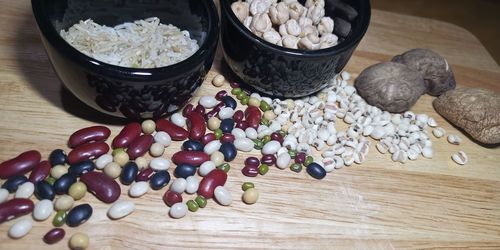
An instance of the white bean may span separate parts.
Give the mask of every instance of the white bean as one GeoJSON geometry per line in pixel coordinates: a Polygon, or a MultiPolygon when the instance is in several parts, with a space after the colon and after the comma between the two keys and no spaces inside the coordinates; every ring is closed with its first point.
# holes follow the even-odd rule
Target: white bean
{"type": "Polygon", "coordinates": [[[0,191],[0,204],[4,202],[8,199],[9,195],[9,192],[5,189],[1,188],[0,191]]]}
{"type": "Polygon", "coordinates": [[[223,186],[219,186],[215,188],[214,193],[215,198],[221,205],[226,206],[230,205],[232,202],[232,197],[229,191],[223,186]]]}
{"type": "Polygon", "coordinates": [[[108,209],[107,214],[110,218],[116,220],[116,219],[120,219],[127,216],[132,213],[135,209],[135,204],[131,201],[122,200],[116,202],[108,209]]]}
{"type": "Polygon", "coordinates": [[[95,164],[96,168],[100,170],[104,169],[105,166],[109,163],[113,161],[113,156],[110,154],[104,154],[96,159],[95,164]]]}
{"type": "Polygon", "coordinates": [[[45,199],[36,203],[36,204],[33,211],[33,218],[38,221],[43,221],[50,217],[53,211],[53,203],[51,200],[45,199]]]}
{"type": "Polygon", "coordinates": [[[433,135],[437,138],[440,138],[444,136],[446,133],[446,132],[443,128],[439,127],[438,127],[432,130],[434,131],[432,131],[433,135]]]}
{"type": "Polygon", "coordinates": [[[144,181],[141,181],[133,183],[128,192],[131,197],[135,198],[140,197],[148,192],[149,188],[149,186],[148,182],[144,181]]]}
{"type": "Polygon", "coordinates": [[[265,155],[270,154],[274,154],[280,149],[281,145],[278,141],[276,141],[272,140],[265,144],[262,149],[262,153],[265,155]]]}
{"type": "Polygon", "coordinates": [[[162,144],[166,147],[168,147],[171,143],[172,142],[171,138],[169,134],[163,131],[158,131],[154,136],[154,141],[162,144]]]}
{"type": "Polygon", "coordinates": [[[458,135],[449,135],[447,138],[447,139],[449,143],[454,145],[458,145],[460,144],[462,140],[461,139],[458,135]]]}
{"type": "Polygon", "coordinates": [[[150,161],[149,166],[153,169],[157,171],[166,170],[168,170],[170,165],[170,160],[160,157],[156,157],[158,158],[154,158],[150,161]]]}
{"type": "Polygon", "coordinates": [[[251,140],[247,138],[242,138],[238,139],[234,139],[236,140],[233,142],[236,149],[244,152],[248,152],[252,150],[254,146],[254,142],[251,140]]]}
{"type": "Polygon", "coordinates": [[[186,118],[184,117],[179,113],[175,113],[171,115],[170,120],[172,123],[180,127],[185,127],[186,125],[186,118]]]}
{"type": "Polygon", "coordinates": [[[14,197],[17,198],[29,198],[33,195],[35,188],[33,183],[29,182],[25,182],[19,186],[17,191],[16,192],[14,197]]]}
{"type": "Polygon", "coordinates": [[[433,152],[432,148],[428,147],[424,147],[422,150],[422,154],[425,158],[429,158],[429,159],[433,157],[433,152]]]}
{"type": "Polygon", "coordinates": [[[256,130],[254,128],[250,127],[245,129],[246,137],[253,140],[256,139],[257,139],[258,134],[256,130]]]}
{"type": "Polygon", "coordinates": [[[221,109],[218,114],[220,120],[227,119],[232,117],[234,113],[234,110],[232,108],[228,107],[225,107],[221,109]]]}
{"type": "Polygon", "coordinates": [[[235,139],[246,138],[246,134],[245,131],[239,128],[234,128],[231,132],[231,134],[235,136],[235,139]]]}
{"type": "Polygon", "coordinates": [[[181,194],[185,191],[187,186],[187,182],[186,179],[182,178],[176,178],[172,183],[170,187],[170,190],[175,192],[181,194]]]}
{"type": "Polygon", "coordinates": [[[199,172],[200,176],[205,176],[210,172],[216,168],[216,166],[214,162],[212,161],[207,161],[203,163],[202,163],[199,168],[199,172]]]}
{"type": "Polygon", "coordinates": [[[201,96],[199,100],[199,104],[203,106],[205,108],[209,109],[214,108],[217,104],[217,100],[212,96],[201,96]]]}
{"type": "Polygon", "coordinates": [[[203,150],[206,154],[211,155],[215,152],[219,150],[222,144],[219,140],[214,140],[208,143],[204,146],[203,150]]]}
{"type": "Polygon", "coordinates": [[[11,226],[8,232],[8,234],[11,238],[18,239],[23,237],[29,233],[29,232],[32,228],[32,220],[30,219],[23,219],[21,220],[20,220],[11,226]]]}
{"type": "Polygon", "coordinates": [[[186,193],[191,194],[192,194],[197,192],[199,187],[199,181],[197,177],[195,176],[190,176],[186,178],[187,183],[186,188],[186,193]]]}
{"type": "Polygon", "coordinates": [[[181,202],[173,204],[169,211],[170,216],[173,218],[178,219],[183,217],[187,214],[188,208],[186,204],[181,202]]]}
{"type": "Polygon", "coordinates": [[[278,155],[278,157],[276,161],[276,166],[281,169],[283,169],[287,168],[291,160],[291,156],[286,152],[278,155]]]}

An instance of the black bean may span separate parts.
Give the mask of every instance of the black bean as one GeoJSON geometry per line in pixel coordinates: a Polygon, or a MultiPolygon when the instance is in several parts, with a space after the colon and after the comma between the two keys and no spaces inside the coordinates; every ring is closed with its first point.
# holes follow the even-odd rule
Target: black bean
{"type": "Polygon", "coordinates": [[[233,110],[236,109],[237,105],[237,103],[235,99],[230,96],[224,96],[222,99],[222,100],[226,107],[229,107],[233,109],[233,110]]]}
{"type": "Polygon", "coordinates": [[[157,172],[151,177],[150,181],[150,185],[153,190],[158,190],[162,188],[168,184],[171,178],[169,173],[165,170],[162,170],[157,172]]]}
{"type": "Polygon", "coordinates": [[[234,127],[234,123],[233,119],[229,118],[225,119],[223,119],[220,124],[220,127],[219,127],[222,131],[224,133],[231,133],[234,127]]]}
{"type": "Polygon", "coordinates": [[[135,179],[137,175],[139,170],[137,164],[134,162],[128,162],[123,168],[120,176],[120,180],[122,184],[126,185],[130,185],[135,179]]]}
{"type": "Polygon", "coordinates": [[[187,140],[182,144],[182,148],[183,150],[192,151],[203,151],[204,146],[203,145],[201,142],[193,140],[187,140]]]}
{"type": "Polygon", "coordinates": [[[62,165],[66,164],[67,160],[67,156],[65,152],[61,149],[56,149],[52,151],[49,156],[49,161],[52,166],[61,165],[62,165]]]}
{"type": "Polygon", "coordinates": [[[233,143],[227,142],[224,143],[223,142],[219,150],[224,156],[224,160],[227,162],[229,162],[233,160],[236,156],[237,155],[237,151],[233,143]]]}
{"type": "Polygon", "coordinates": [[[35,184],[35,189],[34,193],[36,197],[40,200],[46,199],[51,200],[53,200],[55,196],[55,192],[53,186],[48,183],[49,182],[43,181],[41,181],[35,184]]]}
{"type": "Polygon", "coordinates": [[[87,160],[71,165],[68,170],[68,173],[73,174],[73,175],[78,177],[87,172],[93,171],[95,168],[95,164],[90,160],[87,160]]]}
{"type": "Polygon", "coordinates": [[[72,174],[68,173],[66,174],[65,174],[55,181],[53,188],[57,195],[58,194],[66,194],[68,191],[71,185],[75,183],[77,180],[77,178],[72,174]]]}
{"type": "Polygon", "coordinates": [[[322,179],[326,176],[326,172],[325,169],[318,164],[313,162],[307,166],[306,170],[308,174],[317,179],[322,179]]]}
{"type": "Polygon", "coordinates": [[[16,192],[19,186],[23,184],[28,181],[28,178],[23,175],[19,175],[11,177],[0,187],[6,189],[10,193],[16,192]]]}
{"type": "Polygon", "coordinates": [[[196,167],[188,164],[180,164],[175,168],[174,173],[174,175],[177,177],[182,178],[186,178],[195,174],[197,169],[196,167]]]}
{"type": "Polygon", "coordinates": [[[92,207],[88,204],[82,204],[75,207],[69,211],[66,217],[66,221],[67,225],[71,227],[75,227],[80,225],[87,221],[91,216],[93,212],[93,211],[92,207]]]}

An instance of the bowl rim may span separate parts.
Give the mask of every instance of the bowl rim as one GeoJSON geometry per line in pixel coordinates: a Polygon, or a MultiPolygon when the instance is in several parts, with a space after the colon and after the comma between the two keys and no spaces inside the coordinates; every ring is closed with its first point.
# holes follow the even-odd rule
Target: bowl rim
{"type": "Polygon", "coordinates": [[[71,58],[71,59],[85,68],[89,69],[103,75],[117,79],[125,80],[142,81],[140,82],[161,80],[182,75],[178,72],[187,72],[194,69],[193,64],[198,64],[211,54],[211,50],[215,50],[218,39],[220,23],[217,8],[212,0],[197,0],[193,2],[203,4],[208,13],[208,25],[207,36],[196,52],[187,58],[177,63],[166,66],[154,68],[132,68],[115,65],[100,61],[96,59],[86,55],[75,48],[60,36],[60,34],[51,23],[47,14],[44,10],[43,4],[44,0],[31,0],[32,6],[32,11],[43,39],[47,40],[51,47],[52,47],[61,54],[71,58]]]}
{"type": "Polygon", "coordinates": [[[332,56],[336,54],[339,54],[357,45],[366,33],[371,19],[371,9],[370,0],[359,0],[363,7],[358,10],[358,18],[360,18],[360,24],[355,29],[351,31],[351,36],[349,36],[343,41],[332,47],[318,50],[308,50],[287,48],[268,42],[254,34],[244,26],[242,22],[235,15],[230,6],[233,1],[229,0],[220,0],[222,12],[232,24],[234,26],[246,37],[259,45],[275,52],[291,56],[313,58],[328,56],[332,56]]]}

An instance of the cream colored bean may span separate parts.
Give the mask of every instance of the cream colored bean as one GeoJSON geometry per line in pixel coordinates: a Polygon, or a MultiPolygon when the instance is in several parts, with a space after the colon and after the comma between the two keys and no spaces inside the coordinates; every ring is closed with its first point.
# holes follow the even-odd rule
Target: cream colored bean
{"type": "Polygon", "coordinates": [[[23,219],[18,221],[9,228],[8,234],[11,238],[16,239],[22,238],[23,237],[29,233],[31,231],[33,224],[31,219],[23,219]]]}
{"type": "Polygon", "coordinates": [[[65,174],[68,173],[68,168],[66,166],[60,165],[56,165],[51,169],[50,174],[53,178],[58,179],[65,174]]]}
{"type": "Polygon", "coordinates": [[[14,196],[16,198],[29,198],[33,195],[35,188],[33,183],[29,182],[25,182],[19,186],[14,196]]]}
{"type": "Polygon", "coordinates": [[[116,202],[108,209],[107,214],[111,219],[115,220],[123,218],[131,214],[135,209],[135,204],[131,201],[122,200],[116,202]]]}
{"type": "Polygon", "coordinates": [[[149,151],[151,156],[155,157],[159,157],[162,156],[165,150],[165,148],[163,144],[156,142],[152,144],[149,151]]]}
{"type": "Polygon", "coordinates": [[[224,164],[224,155],[219,151],[217,151],[211,154],[213,155],[210,156],[210,160],[215,163],[216,166],[218,166],[222,164],[223,162],[224,164]]]}
{"type": "Polygon", "coordinates": [[[73,200],[72,196],[66,195],[62,195],[58,197],[54,203],[54,207],[56,211],[66,211],[70,210],[73,207],[74,203],[74,198],[73,200]]]}
{"type": "Polygon", "coordinates": [[[43,221],[49,218],[53,211],[53,208],[54,206],[51,200],[46,199],[38,202],[36,204],[33,211],[33,218],[38,221],[43,221]]]}
{"type": "Polygon", "coordinates": [[[81,233],[76,233],[72,235],[69,241],[69,245],[70,249],[77,250],[83,250],[88,248],[89,244],[89,238],[87,234],[81,233]]]}
{"type": "MultiPolygon", "coordinates": [[[[119,151],[121,152],[116,153],[113,158],[113,162],[117,163],[120,167],[123,167],[130,159],[128,154],[124,151],[119,151]]],[[[107,165],[109,165],[108,163],[107,165]]]]}
{"type": "Polygon", "coordinates": [[[214,131],[220,127],[221,120],[218,118],[214,116],[214,117],[209,118],[207,124],[208,129],[211,129],[209,130],[214,131]]]}
{"type": "Polygon", "coordinates": [[[246,190],[243,195],[243,201],[247,204],[252,204],[256,203],[259,197],[259,193],[257,189],[253,188],[250,188],[246,190]]]}
{"type": "Polygon", "coordinates": [[[140,197],[145,194],[146,194],[149,189],[149,185],[148,182],[144,181],[141,181],[133,183],[128,192],[131,197],[135,198],[140,197]]]}
{"type": "MultiPolygon", "coordinates": [[[[215,76],[212,80],[212,84],[216,87],[220,87],[224,85],[225,81],[225,77],[223,75],[219,74],[215,76]]],[[[241,20],[243,23],[246,18],[246,17],[242,20],[241,20]]]]}
{"type": "Polygon", "coordinates": [[[116,179],[119,175],[120,177],[121,172],[121,168],[119,164],[115,162],[112,162],[105,166],[104,170],[103,170],[105,174],[114,179],[116,179]]]}
{"type": "Polygon", "coordinates": [[[143,133],[146,134],[152,134],[156,129],[156,123],[152,120],[148,119],[148,120],[143,121],[141,125],[143,133]]]}
{"type": "MultiPolygon", "coordinates": [[[[135,159],[135,163],[136,163],[139,169],[143,169],[147,167],[148,167],[149,164],[146,158],[142,157],[139,157],[135,159]]],[[[159,143],[162,145],[164,144],[159,143]]]]}
{"type": "Polygon", "coordinates": [[[229,191],[223,186],[219,186],[215,188],[214,192],[214,196],[217,201],[222,205],[225,206],[229,206],[232,202],[232,197],[229,191]]]}
{"type": "MultiPolygon", "coordinates": [[[[85,183],[78,181],[80,182],[76,182],[69,187],[68,194],[75,200],[79,200],[83,198],[86,195],[87,191],[87,187],[85,183]]],[[[112,164],[114,163],[109,163],[112,164]]]]}

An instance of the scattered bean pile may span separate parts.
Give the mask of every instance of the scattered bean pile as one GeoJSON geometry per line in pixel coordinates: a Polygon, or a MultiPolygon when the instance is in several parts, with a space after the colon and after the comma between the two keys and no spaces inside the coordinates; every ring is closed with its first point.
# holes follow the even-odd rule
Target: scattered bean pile
{"type": "MultiPolygon", "coordinates": [[[[108,217],[115,220],[128,216],[135,210],[134,201],[118,200],[121,193],[121,187],[116,179],[123,185],[129,186],[128,193],[131,198],[138,198],[147,193],[149,189],[160,190],[171,184],[162,197],[166,205],[170,207],[169,214],[172,218],[182,218],[189,212],[194,212],[207,206],[208,201],[213,197],[220,205],[227,206],[233,202],[232,195],[225,186],[231,167],[229,163],[234,160],[238,152],[261,151],[263,157],[247,157],[240,172],[249,178],[267,174],[271,166],[296,172],[306,171],[312,178],[323,179],[327,173],[344,166],[363,163],[366,159],[370,145],[369,136],[378,141],[376,148],[382,153],[392,153],[392,160],[403,163],[408,160],[415,160],[421,155],[432,159],[432,146],[426,127],[434,127],[433,133],[437,138],[445,135],[444,129],[437,127],[435,120],[423,114],[416,115],[411,112],[401,114],[390,114],[367,104],[347,82],[351,76],[345,71],[341,77],[333,79],[328,87],[317,95],[293,101],[266,98],[243,90],[235,83],[230,83],[236,100],[223,89],[214,96],[202,96],[197,106],[188,103],[180,113],[173,114],[169,119],[147,120],[142,123],[128,123],[111,142],[111,147],[106,143],[112,132],[105,126],[93,126],[78,130],[69,137],[68,144],[72,149],[67,155],[61,148],[52,151],[47,160],[41,161],[41,153],[32,149],[0,164],[0,179],[6,179],[0,190],[0,223],[32,213],[34,221],[44,221],[53,215],[52,222],[55,228],[46,233],[42,240],[48,244],[55,244],[66,236],[62,226],[76,227],[86,222],[93,214],[92,205],[85,203],[74,206],[76,201],[80,200],[89,192],[102,202],[112,204],[107,213],[108,217]],[[169,159],[163,157],[165,148],[171,146],[172,141],[183,141],[181,149],[169,159]],[[336,131],[335,123],[337,118],[350,125],[346,131],[336,131]],[[182,193],[197,194],[196,198],[183,202],[182,193]],[[313,151],[319,151],[323,156],[321,160],[314,160],[313,151]],[[169,170],[173,164],[175,178],[172,182],[169,170]],[[238,101],[244,106],[244,111],[237,109],[238,101]],[[39,201],[35,204],[30,198],[34,194],[39,201]],[[10,193],[14,193],[14,197],[9,199],[10,193]],[[152,159],[146,157],[148,151],[152,159]]],[[[10,238],[21,238],[31,231],[33,223],[31,219],[22,219],[10,227],[9,234],[10,238]]],[[[242,186],[242,201],[247,204],[254,204],[259,199],[259,193],[252,182],[244,182],[242,186]]],[[[89,245],[88,235],[76,233],[69,240],[69,247],[83,249],[89,245]]],[[[459,164],[466,164],[467,156],[461,151],[451,158],[459,164]]],[[[218,75],[213,80],[214,86],[222,86],[225,82],[224,76],[218,75]]],[[[460,145],[460,137],[449,134],[448,140],[451,144],[460,145]]]]}

